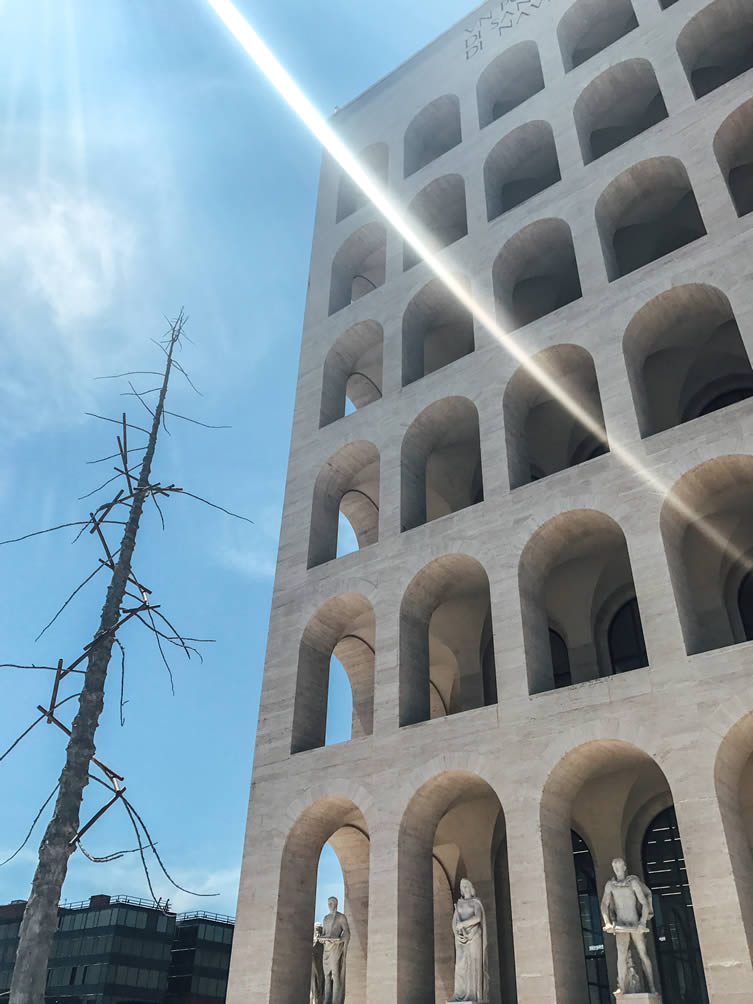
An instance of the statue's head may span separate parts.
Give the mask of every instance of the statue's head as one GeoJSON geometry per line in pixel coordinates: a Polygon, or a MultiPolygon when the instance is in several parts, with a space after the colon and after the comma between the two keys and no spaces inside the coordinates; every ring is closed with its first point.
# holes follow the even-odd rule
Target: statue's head
{"type": "Polygon", "coordinates": [[[328,906],[331,913],[337,913],[338,900],[336,897],[332,896],[328,898],[328,906]]]}
{"type": "Polygon", "coordinates": [[[615,858],[612,862],[612,867],[617,880],[623,881],[627,874],[627,866],[623,858],[615,858]]]}
{"type": "Polygon", "coordinates": [[[466,877],[460,881],[460,888],[461,896],[466,899],[475,897],[475,890],[471,882],[466,877]]]}

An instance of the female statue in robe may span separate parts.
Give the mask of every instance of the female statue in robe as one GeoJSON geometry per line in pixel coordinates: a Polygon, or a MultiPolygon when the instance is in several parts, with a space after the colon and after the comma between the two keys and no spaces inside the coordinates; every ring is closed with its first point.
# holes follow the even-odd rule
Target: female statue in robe
{"type": "Polygon", "coordinates": [[[468,879],[462,879],[460,885],[461,897],[456,904],[452,921],[456,956],[454,993],[450,1000],[454,1002],[488,1002],[487,931],[485,913],[483,906],[477,897],[473,886],[468,879]]]}

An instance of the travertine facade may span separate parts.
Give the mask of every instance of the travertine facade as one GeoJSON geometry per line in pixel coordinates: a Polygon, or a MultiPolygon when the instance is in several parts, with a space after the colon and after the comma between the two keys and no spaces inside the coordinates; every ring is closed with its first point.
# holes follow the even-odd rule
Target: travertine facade
{"type": "Polygon", "coordinates": [[[487,910],[491,999],[497,1004],[579,1004],[608,1001],[615,982],[614,942],[588,923],[594,888],[602,889],[617,855],[653,888],[658,903],[653,951],[665,1003],[751,1004],[753,994],[753,642],[753,404],[753,99],[753,2],[745,0],[507,0],[482,7],[334,117],[335,125],[402,206],[409,208],[471,291],[607,435],[608,452],[488,332],[474,323],[324,158],[230,981],[230,1003],[303,1004],[307,1000],[317,860],[329,839],[343,866],[352,936],[348,957],[348,1004],[422,1004],[446,1000],[452,979],[452,906],[461,878],[470,878],[487,910]],[[334,651],[348,672],[353,692],[353,738],[324,747],[329,660],[334,651]],[[353,524],[361,549],[335,559],[339,512],[353,524]],[[346,392],[357,411],[344,416],[346,392]]]}

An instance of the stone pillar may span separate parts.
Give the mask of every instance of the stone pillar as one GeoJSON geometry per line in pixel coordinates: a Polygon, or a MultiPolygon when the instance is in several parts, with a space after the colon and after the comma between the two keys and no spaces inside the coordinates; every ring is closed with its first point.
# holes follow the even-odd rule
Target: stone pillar
{"type": "Polygon", "coordinates": [[[387,825],[383,821],[371,824],[371,850],[369,904],[369,949],[367,963],[367,1004],[395,1004],[398,999],[397,991],[398,921],[399,902],[398,881],[397,823],[393,820],[387,825]]]}

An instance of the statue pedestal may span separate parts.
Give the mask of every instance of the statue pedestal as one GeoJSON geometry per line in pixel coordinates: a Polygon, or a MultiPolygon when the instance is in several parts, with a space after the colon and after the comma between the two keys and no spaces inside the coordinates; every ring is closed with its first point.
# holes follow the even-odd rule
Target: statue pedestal
{"type": "Polygon", "coordinates": [[[655,993],[631,993],[625,994],[618,990],[614,993],[615,1001],[619,1004],[662,1004],[662,1000],[660,995],[655,993]]]}

